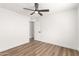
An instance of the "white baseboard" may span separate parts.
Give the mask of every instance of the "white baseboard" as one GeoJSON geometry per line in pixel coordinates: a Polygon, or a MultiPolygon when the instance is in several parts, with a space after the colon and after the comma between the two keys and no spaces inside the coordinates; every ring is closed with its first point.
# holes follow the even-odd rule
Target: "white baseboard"
{"type": "Polygon", "coordinates": [[[12,45],[8,46],[4,48],[0,48],[0,52],[2,52],[12,48],[16,47],[29,42],[30,41],[24,41],[26,42],[22,42],[12,45]]]}
{"type": "MultiPolygon", "coordinates": [[[[70,46],[66,45],[65,46],[62,42],[61,45],[59,42],[55,42],[48,40],[38,40],[40,41],[52,44],[57,45],[63,47],[72,49],[77,50],[77,48],[74,48],[70,46]]],[[[79,49],[78,50],[79,52],[79,49]]]]}
{"type": "Polygon", "coordinates": [[[79,47],[77,50],[79,51],[79,47]]]}

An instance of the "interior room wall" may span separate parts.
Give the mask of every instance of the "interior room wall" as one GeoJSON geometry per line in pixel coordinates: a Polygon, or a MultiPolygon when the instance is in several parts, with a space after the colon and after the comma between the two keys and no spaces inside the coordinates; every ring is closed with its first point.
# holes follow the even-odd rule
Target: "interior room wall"
{"type": "Polygon", "coordinates": [[[26,16],[23,16],[11,11],[6,9],[0,8],[0,51],[2,51],[6,50],[10,48],[12,48],[25,43],[29,42],[29,22],[30,18],[26,16]]]}
{"type": "Polygon", "coordinates": [[[77,49],[78,43],[77,45],[78,41],[77,36],[77,30],[76,32],[77,28],[76,25],[77,27],[76,21],[77,23],[77,9],[75,8],[71,9],[68,9],[63,11],[57,12],[53,14],[53,13],[52,11],[52,15],[39,17],[38,20],[40,20],[35,23],[36,25],[35,24],[36,31],[35,36],[36,34],[35,39],[37,40],[49,43],[61,46],[73,49],[77,49]],[[39,32],[40,30],[40,34],[39,32]]]}

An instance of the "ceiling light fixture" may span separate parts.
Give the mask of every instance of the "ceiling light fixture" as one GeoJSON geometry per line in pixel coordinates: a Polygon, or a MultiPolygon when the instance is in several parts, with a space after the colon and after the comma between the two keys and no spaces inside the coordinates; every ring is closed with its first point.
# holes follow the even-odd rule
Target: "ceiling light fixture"
{"type": "Polygon", "coordinates": [[[39,10],[39,3],[34,3],[34,9],[24,8],[22,8],[27,10],[34,11],[29,15],[33,15],[35,13],[41,15],[39,16],[43,16],[44,15],[40,12],[49,12],[49,9],[45,9],[39,10]]]}
{"type": "Polygon", "coordinates": [[[35,11],[36,14],[38,14],[38,11],[35,11]]]}

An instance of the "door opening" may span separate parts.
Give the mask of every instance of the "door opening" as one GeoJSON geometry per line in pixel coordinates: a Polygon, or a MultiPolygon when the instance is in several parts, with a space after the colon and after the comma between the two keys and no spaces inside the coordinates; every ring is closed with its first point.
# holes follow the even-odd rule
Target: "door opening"
{"type": "Polygon", "coordinates": [[[30,21],[30,42],[34,41],[34,22],[32,21],[30,21]]]}

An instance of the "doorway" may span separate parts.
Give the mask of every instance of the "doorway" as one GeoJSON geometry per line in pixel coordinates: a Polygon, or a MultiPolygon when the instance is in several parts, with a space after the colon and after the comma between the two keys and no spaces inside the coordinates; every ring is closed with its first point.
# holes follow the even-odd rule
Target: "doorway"
{"type": "Polygon", "coordinates": [[[34,22],[32,21],[30,21],[30,42],[34,41],[34,22]]]}

